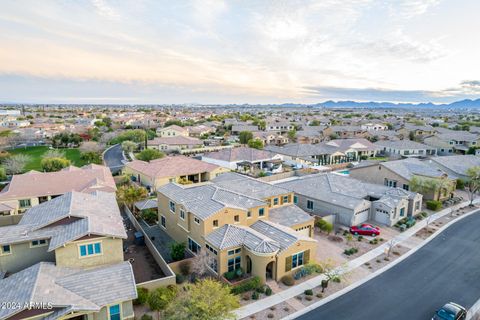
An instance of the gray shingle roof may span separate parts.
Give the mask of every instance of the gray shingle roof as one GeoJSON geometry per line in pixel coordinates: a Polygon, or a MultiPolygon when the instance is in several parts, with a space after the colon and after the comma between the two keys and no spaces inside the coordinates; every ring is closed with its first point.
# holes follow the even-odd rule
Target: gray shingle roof
{"type": "Polygon", "coordinates": [[[76,192],[70,192],[61,196],[31,208],[25,212],[18,225],[2,227],[0,227],[0,244],[7,244],[18,243],[41,239],[50,239],[48,251],[52,251],[66,243],[72,241],[89,234],[122,238],[126,238],[126,234],[116,199],[114,193],[98,192],[91,194],[76,192]],[[55,224],[60,221],[63,223],[55,224]]]}
{"type": "Polygon", "coordinates": [[[242,147],[238,147],[234,148],[228,148],[213,152],[205,153],[201,158],[208,158],[230,162],[239,162],[243,161],[252,162],[264,160],[271,160],[276,155],[273,153],[268,151],[255,149],[256,148],[242,147]]]}
{"type": "MultiPolygon", "coordinates": [[[[27,303],[52,303],[54,308],[59,308],[54,316],[49,316],[48,319],[53,319],[70,311],[98,311],[103,307],[111,303],[131,300],[137,298],[136,286],[131,265],[127,262],[90,269],[78,269],[59,267],[52,263],[41,262],[19,272],[7,278],[0,280],[0,301],[7,301],[23,305],[27,303]]],[[[21,309],[0,309],[0,319],[6,319],[23,310],[21,309]]]]}
{"type": "Polygon", "coordinates": [[[431,149],[431,147],[427,145],[413,141],[409,140],[400,140],[394,141],[382,140],[384,141],[380,141],[373,143],[377,146],[390,148],[398,150],[409,149],[422,150],[431,149]]]}
{"type": "Polygon", "coordinates": [[[450,170],[456,174],[464,176],[467,174],[467,170],[472,167],[476,166],[480,166],[480,157],[473,155],[456,155],[452,156],[443,156],[430,158],[432,162],[437,164],[450,170]]]}

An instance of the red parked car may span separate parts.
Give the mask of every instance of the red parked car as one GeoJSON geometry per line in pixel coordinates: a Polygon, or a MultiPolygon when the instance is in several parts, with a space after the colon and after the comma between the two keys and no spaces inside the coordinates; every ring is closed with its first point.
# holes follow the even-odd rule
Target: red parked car
{"type": "Polygon", "coordinates": [[[380,229],[377,227],[373,226],[369,224],[362,224],[358,226],[354,226],[350,227],[350,233],[354,234],[355,235],[365,235],[374,237],[378,235],[380,235],[380,229]]]}

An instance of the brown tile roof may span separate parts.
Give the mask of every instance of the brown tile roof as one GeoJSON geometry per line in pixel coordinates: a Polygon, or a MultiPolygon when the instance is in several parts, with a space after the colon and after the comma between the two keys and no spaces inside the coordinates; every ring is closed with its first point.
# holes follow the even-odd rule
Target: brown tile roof
{"type": "Polygon", "coordinates": [[[148,145],[155,146],[162,144],[171,145],[202,145],[203,143],[200,139],[182,136],[176,136],[172,137],[158,137],[154,139],[147,142],[148,145]]]}
{"type": "Polygon", "coordinates": [[[147,162],[136,160],[128,163],[126,166],[132,169],[140,172],[152,178],[169,177],[174,177],[182,175],[195,174],[206,172],[210,172],[220,167],[215,165],[191,158],[183,156],[172,156],[154,160],[147,162]]]}
{"type": "Polygon", "coordinates": [[[276,155],[273,152],[246,147],[239,147],[235,148],[230,148],[208,153],[205,153],[203,157],[208,158],[226,161],[228,162],[245,161],[254,162],[252,161],[267,160],[271,159],[276,155]]]}
{"type": "Polygon", "coordinates": [[[91,164],[80,168],[71,166],[60,171],[46,173],[35,171],[31,171],[24,174],[14,175],[10,183],[0,194],[0,201],[25,197],[25,198],[32,197],[52,195],[60,195],[70,191],[75,191],[89,193],[96,191],[112,192],[116,192],[116,185],[109,169],[104,166],[91,164]]]}

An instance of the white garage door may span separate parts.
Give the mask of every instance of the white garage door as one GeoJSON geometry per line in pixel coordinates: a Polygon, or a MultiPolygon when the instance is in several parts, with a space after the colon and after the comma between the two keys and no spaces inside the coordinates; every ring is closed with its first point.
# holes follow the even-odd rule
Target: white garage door
{"type": "Polygon", "coordinates": [[[376,210],[375,217],[375,221],[382,224],[389,225],[390,225],[390,219],[388,214],[377,211],[376,210]]]}
{"type": "Polygon", "coordinates": [[[360,212],[356,214],[355,213],[354,225],[358,225],[362,223],[363,223],[368,220],[369,212],[368,210],[363,210],[365,211],[360,212]]]}

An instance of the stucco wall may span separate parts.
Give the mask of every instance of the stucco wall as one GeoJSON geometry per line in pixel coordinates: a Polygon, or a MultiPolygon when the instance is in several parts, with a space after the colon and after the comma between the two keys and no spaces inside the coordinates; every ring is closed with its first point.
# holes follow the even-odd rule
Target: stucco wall
{"type": "Polygon", "coordinates": [[[55,262],[55,256],[54,252],[47,252],[48,245],[37,247],[30,247],[30,242],[24,242],[26,243],[15,244],[11,245],[11,249],[12,253],[7,255],[0,255],[0,270],[4,272],[8,271],[12,273],[20,271],[42,261],[46,261],[55,262]]]}
{"type": "Polygon", "coordinates": [[[58,266],[69,267],[90,267],[108,264],[118,263],[123,261],[123,240],[103,237],[98,237],[79,241],[75,241],[57,249],[55,251],[56,262],[58,266]],[[80,257],[79,249],[79,245],[94,242],[102,242],[102,253],[99,255],[80,257]]]}

